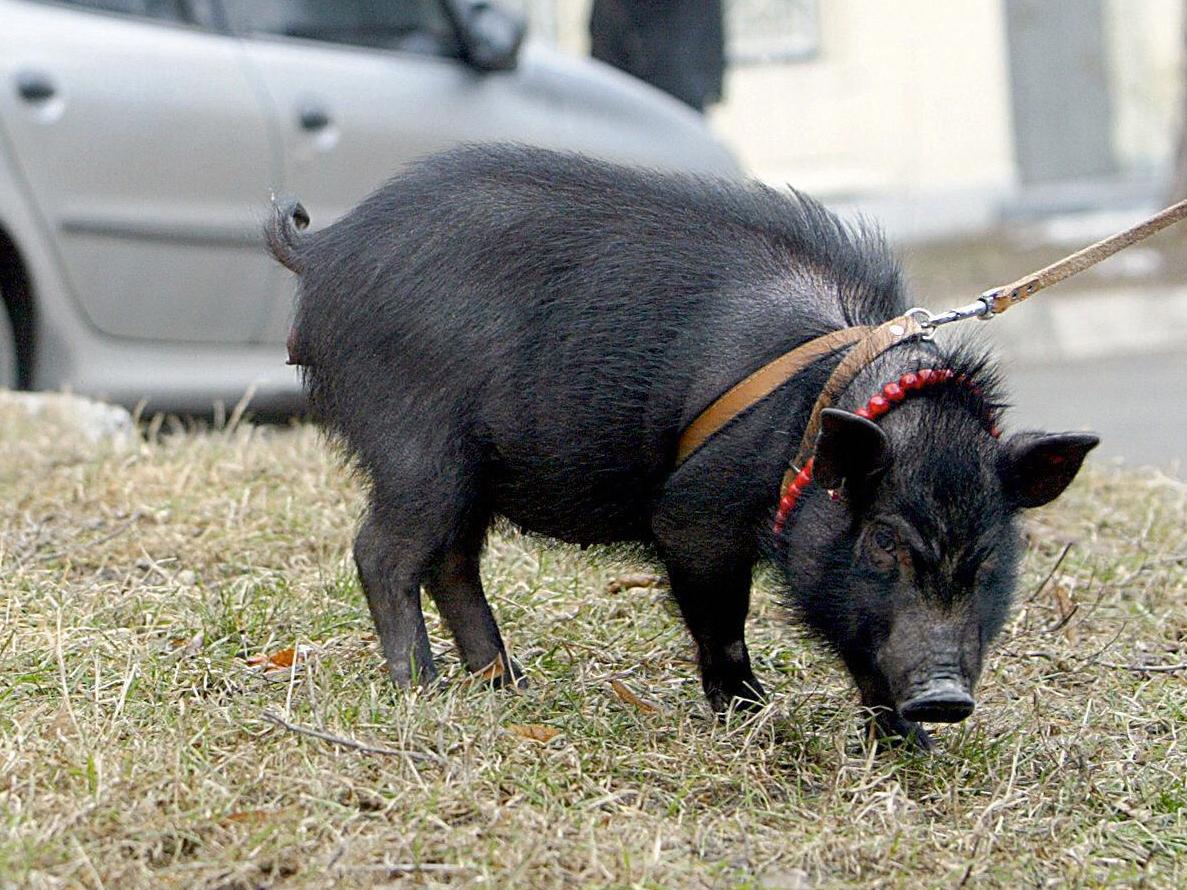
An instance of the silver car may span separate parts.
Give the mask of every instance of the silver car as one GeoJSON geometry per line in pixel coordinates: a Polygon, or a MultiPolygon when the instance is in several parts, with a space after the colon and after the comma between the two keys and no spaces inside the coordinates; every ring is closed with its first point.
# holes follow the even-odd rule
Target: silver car
{"type": "Polygon", "coordinates": [[[256,403],[279,407],[298,404],[297,377],[284,363],[293,284],[262,249],[260,234],[272,193],[298,195],[317,225],[333,220],[409,160],[462,141],[513,140],[586,152],[629,163],[710,174],[738,175],[737,164],[696,115],[665,95],[608,67],[519,42],[524,30],[515,16],[479,0],[0,0],[0,297],[0,385],[45,389],[64,387],[131,405],[145,398],[156,408],[208,411],[214,400],[234,401],[254,387],[256,403]]]}

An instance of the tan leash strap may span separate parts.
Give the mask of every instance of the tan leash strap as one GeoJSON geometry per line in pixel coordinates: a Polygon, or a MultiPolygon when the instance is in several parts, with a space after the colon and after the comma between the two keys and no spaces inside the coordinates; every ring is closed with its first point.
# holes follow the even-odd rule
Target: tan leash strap
{"type": "Polygon", "coordinates": [[[1187,200],[1183,200],[1163,210],[1135,226],[1097,242],[1036,272],[1030,274],[1010,284],[987,291],[980,297],[988,304],[990,313],[999,313],[1023,301],[1038,291],[1057,283],[1100,262],[1121,250],[1148,237],[1187,217],[1187,200]]]}
{"type": "Polygon", "coordinates": [[[680,437],[677,448],[676,465],[680,465],[716,433],[737,416],[772,393],[817,359],[857,342],[875,330],[872,326],[856,326],[839,330],[811,340],[784,354],[755,371],[718,398],[689,425],[680,437]]]}
{"type": "Polygon", "coordinates": [[[823,410],[831,406],[861,371],[886,351],[904,340],[921,337],[926,331],[914,315],[904,315],[886,322],[869,332],[844,358],[833,371],[815,403],[797,453],[781,484],[781,492],[786,490],[815,448],[823,410]]]}

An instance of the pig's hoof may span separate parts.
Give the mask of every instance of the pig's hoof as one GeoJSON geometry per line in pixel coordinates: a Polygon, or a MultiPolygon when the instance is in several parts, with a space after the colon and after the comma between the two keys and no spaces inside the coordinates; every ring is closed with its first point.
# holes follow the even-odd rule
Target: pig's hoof
{"type": "Polygon", "coordinates": [[[473,672],[474,679],[483,682],[494,689],[510,688],[521,690],[528,688],[529,684],[523,669],[516,660],[500,653],[494,660],[484,667],[473,672]]]}
{"type": "Polygon", "coordinates": [[[435,666],[431,663],[418,669],[414,669],[412,665],[406,663],[399,665],[394,665],[389,662],[387,666],[389,676],[394,686],[399,689],[430,689],[438,685],[439,679],[435,666]]]}
{"type": "Polygon", "coordinates": [[[874,721],[875,733],[879,746],[895,747],[926,753],[934,751],[935,744],[929,733],[918,723],[907,720],[895,712],[883,712],[877,715],[874,721]]]}
{"type": "Polygon", "coordinates": [[[761,710],[766,702],[766,694],[759,682],[753,676],[732,683],[706,684],[706,695],[713,711],[720,717],[725,717],[731,709],[742,713],[752,713],[761,710]]]}

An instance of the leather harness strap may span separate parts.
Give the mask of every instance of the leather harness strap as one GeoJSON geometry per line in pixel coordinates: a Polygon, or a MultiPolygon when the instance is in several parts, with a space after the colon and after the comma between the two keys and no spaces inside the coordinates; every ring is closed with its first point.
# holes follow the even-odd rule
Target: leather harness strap
{"type": "Polygon", "coordinates": [[[925,335],[925,328],[915,316],[907,314],[876,326],[855,326],[832,332],[804,343],[758,369],[718,398],[685,429],[678,443],[676,465],[680,466],[710,438],[735,418],[783,385],[816,360],[848,346],[853,347],[834,369],[816,400],[798,450],[781,482],[780,495],[786,492],[814,449],[819,431],[821,412],[833,404],[863,368],[896,344],[925,335]]]}
{"type": "Polygon", "coordinates": [[[831,406],[862,370],[890,348],[903,341],[921,336],[924,332],[923,326],[912,316],[904,315],[890,320],[869,331],[839,363],[827,381],[816,401],[796,455],[784,478],[781,490],[787,487],[815,448],[823,410],[831,406]]]}
{"type": "MultiPolygon", "coordinates": [[[[858,326],[842,329],[804,343],[760,368],[718,398],[696,418],[682,434],[677,445],[676,467],[680,466],[710,438],[747,409],[764,399],[817,359],[848,346],[854,346],[833,371],[815,403],[797,452],[780,484],[780,505],[774,525],[778,534],[798,494],[797,477],[806,485],[813,475],[809,460],[817,444],[822,412],[833,404],[862,370],[894,345],[909,339],[930,339],[938,326],[975,317],[988,318],[1007,309],[1040,291],[1094,265],[1115,253],[1187,217],[1186,199],[1133,226],[1012,283],[985,292],[975,302],[936,315],[919,307],[877,326],[858,326]]],[[[889,405],[886,396],[874,396],[864,410],[889,405]]],[[[902,382],[887,390],[890,399],[901,400],[904,392],[902,382]]],[[[909,373],[901,381],[914,380],[917,374],[909,373]]],[[[994,425],[989,432],[996,437],[999,433],[994,425]]]]}
{"type": "Polygon", "coordinates": [[[676,465],[680,465],[714,435],[736,417],[772,393],[816,360],[859,341],[875,329],[871,326],[856,326],[835,331],[802,344],[758,369],[730,389],[712,403],[687,427],[680,437],[677,448],[676,465]]]}

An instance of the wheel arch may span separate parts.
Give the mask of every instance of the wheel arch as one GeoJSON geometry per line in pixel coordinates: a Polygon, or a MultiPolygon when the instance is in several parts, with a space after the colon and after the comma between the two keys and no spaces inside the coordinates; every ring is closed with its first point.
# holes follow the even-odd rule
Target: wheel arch
{"type": "Polygon", "coordinates": [[[19,247],[0,220],[0,295],[9,318],[15,337],[18,363],[18,387],[27,390],[32,385],[36,352],[36,309],[31,278],[19,247]]]}

